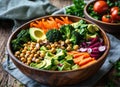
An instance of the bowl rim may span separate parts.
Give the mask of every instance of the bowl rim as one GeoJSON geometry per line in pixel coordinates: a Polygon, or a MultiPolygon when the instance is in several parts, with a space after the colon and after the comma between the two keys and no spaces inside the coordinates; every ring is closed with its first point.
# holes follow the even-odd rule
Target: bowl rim
{"type": "Polygon", "coordinates": [[[86,5],[84,8],[84,14],[86,15],[91,19],[102,24],[111,25],[116,26],[114,25],[119,25],[120,27],[120,23],[109,23],[98,20],[89,15],[87,11],[88,7],[92,4],[96,2],[95,0],[94,0],[92,1],[91,1],[87,4],[86,5]]]}
{"type": "Polygon", "coordinates": [[[105,37],[107,41],[108,42],[106,51],[102,54],[102,56],[97,59],[97,61],[92,64],[89,65],[89,66],[78,68],[80,69],[71,70],[63,71],[59,71],[47,70],[43,70],[32,67],[29,66],[23,63],[15,57],[11,49],[11,44],[10,46],[11,42],[12,38],[13,38],[15,33],[18,31],[22,30],[22,27],[28,24],[33,21],[37,20],[41,20],[43,18],[52,17],[56,17],[60,16],[67,17],[65,16],[70,17],[75,18],[73,17],[80,19],[82,19],[88,22],[88,23],[92,23],[92,24],[94,23],[84,18],[79,17],[70,15],[60,14],[56,14],[58,15],[49,15],[41,17],[36,18],[27,22],[23,24],[14,31],[12,33],[8,39],[7,44],[7,50],[9,54],[11,59],[13,60],[14,58],[14,62],[15,61],[21,65],[29,69],[31,69],[44,72],[51,73],[65,73],[79,71],[90,67],[103,60],[103,59],[107,59],[104,57],[108,56],[105,54],[108,54],[110,49],[110,42],[108,37],[104,30],[103,30],[97,25],[98,26],[100,30],[103,34],[105,37]]]}

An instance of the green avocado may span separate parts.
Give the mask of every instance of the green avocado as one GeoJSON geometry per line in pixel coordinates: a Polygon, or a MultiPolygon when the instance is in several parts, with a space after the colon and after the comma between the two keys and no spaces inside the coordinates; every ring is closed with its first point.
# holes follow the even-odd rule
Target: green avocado
{"type": "Polygon", "coordinates": [[[30,28],[29,31],[31,39],[34,41],[41,40],[39,39],[43,40],[47,37],[46,36],[43,30],[42,30],[38,28],[30,28]]]}

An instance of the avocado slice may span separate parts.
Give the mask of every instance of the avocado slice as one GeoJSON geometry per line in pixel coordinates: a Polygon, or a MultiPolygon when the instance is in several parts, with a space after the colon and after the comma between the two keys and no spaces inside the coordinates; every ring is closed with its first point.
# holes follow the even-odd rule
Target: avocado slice
{"type": "Polygon", "coordinates": [[[43,30],[42,30],[38,28],[30,28],[29,30],[30,36],[33,41],[36,41],[40,39],[43,40],[47,37],[46,36],[43,30]]]}
{"type": "Polygon", "coordinates": [[[97,37],[97,33],[96,33],[92,35],[87,33],[86,36],[86,38],[87,40],[91,38],[96,38],[97,37]]]}
{"type": "Polygon", "coordinates": [[[40,69],[44,67],[46,65],[46,61],[41,61],[39,64],[35,63],[31,63],[30,66],[33,67],[40,69]]]}
{"type": "Polygon", "coordinates": [[[92,24],[88,24],[88,27],[87,28],[89,32],[94,33],[97,31],[99,31],[98,27],[97,26],[92,24]]]}
{"type": "Polygon", "coordinates": [[[79,65],[75,64],[76,65],[72,66],[72,70],[79,69],[81,67],[79,65]]]}

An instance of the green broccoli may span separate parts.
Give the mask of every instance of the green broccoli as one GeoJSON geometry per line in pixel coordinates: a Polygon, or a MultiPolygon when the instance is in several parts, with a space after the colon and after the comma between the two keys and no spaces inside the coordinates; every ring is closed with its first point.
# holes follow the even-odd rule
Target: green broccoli
{"type": "Polygon", "coordinates": [[[49,42],[53,42],[58,41],[62,39],[62,35],[60,31],[56,29],[53,29],[49,30],[46,34],[47,39],[49,42]]]}
{"type": "Polygon", "coordinates": [[[80,36],[79,32],[75,31],[73,31],[71,35],[70,41],[75,45],[75,44],[79,44],[80,40],[83,40],[81,38],[81,34],[80,36]]]}
{"type": "Polygon", "coordinates": [[[62,37],[64,38],[65,41],[66,38],[69,39],[73,30],[75,30],[73,26],[68,24],[69,25],[65,25],[61,26],[60,31],[62,33],[62,37]]]}
{"type": "Polygon", "coordinates": [[[67,55],[66,50],[58,49],[55,50],[57,51],[56,54],[54,58],[59,60],[64,59],[66,55],[67,55]]]}
{"type": "Polygon", "coordinates": [[[11,43],[12,45],[13,51],[16,51],[23,47],[22,43],[23,44],[29,41],[30,41],[30,35],[28,29],[26,30],[21,30],[20,32],[15,39],[13,39],[11,43]]]}

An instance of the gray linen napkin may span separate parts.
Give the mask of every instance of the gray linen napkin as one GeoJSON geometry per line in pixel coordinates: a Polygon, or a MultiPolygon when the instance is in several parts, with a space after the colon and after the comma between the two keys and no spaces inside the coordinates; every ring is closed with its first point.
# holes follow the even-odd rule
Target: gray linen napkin
{"type": "MultiPolygon", "coordinates": [[[[69,87],[85,87],[83,86],[88,87],[93,87],[96,83],[96,82],[102,78],[111,68],[113,65],[114,64],[112,64],[108,61],[112,61],[112,63],[115,63],[120,57],[120,52],[119,54],[120,48],[120,40],[119,40],[112,35],[108,34],[107,34],[110,40],[111,48],[109,53],[106,59],[106,60],[102,66],[96,74],[90,78],[83,82],[81,82],[78,84],[70,86],[66,86],[69,87]]],[[[6,60],[3,64],[3,68],[11,75],[18,80],[23,84],[27,86],[28,87],[48,87],[50,86],[43,85],[31,79],[25,75],[15,66],[11,60],[9,60],[9,57],[7,52],[6,51],[7,56],[6,54],[6,60]]]]}
{"type": "Polygon", "coordinates": [[[0,20],[10,19],[14,21],[14,23],[13,30],[18,27],[22,24],[34,18],[38,17],[52,14],[54,11],[58,10],[56,7],[51,4],[50,4],[49,0],[0,0],[0,20]]]}

